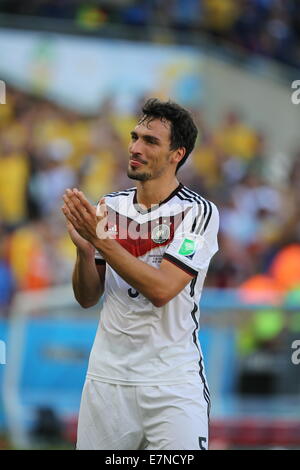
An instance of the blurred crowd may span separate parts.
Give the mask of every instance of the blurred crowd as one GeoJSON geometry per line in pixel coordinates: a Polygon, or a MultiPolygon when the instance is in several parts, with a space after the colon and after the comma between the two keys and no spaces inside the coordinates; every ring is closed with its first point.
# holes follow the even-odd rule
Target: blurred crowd
{"type": "Polygon", "coordinates": [[[0,11],[5,13],[62,19],[69,20],[86,29],[96,30],[108,24],[114,24],[145,27],[157,26],[165,28],[169,31],[182,31],[196,33],[205,33],[218,42],[223,40],[239,49],[274,59],[292,66],[300,67],[300,13],[298,0],[145,0],[90,0],[86,2],[79,0],[31,0],[24,2],[17,0],[0,0],[0,11]]]}
{"type": "MultiPolygon", "coordinates": [[[[121,115],[115,112],[113,102],[107,100],[101,107],[97,116],[83,116],[53,103],[10,88],[7,94],[7,104],[0,107],[0,311],[5,313],[16,289],[36,289],[69,282],[74,262],[75,250],[66,233],[65,222],[60,210],[62,194],[67,187],[80,187],[92,203],[96,203],[102,195],[112,191],[132,187],[134,182],[127,178],[128,149],[129,135],[136,122],[141,103],[137,103],[137,114],[121,115]]],[[[265,156],[265,138],[262,132],[250,127],[245,119],[232,109],[223,116],[214,128],[208,126],[205,117],[205,110],[194,109],[192,112],[199,128],[199,136],[195,150],[178,174],[180,181],[216,203],[221,214],[220,250],[213,260],[207,284],[216,287],[236,287],[257,273],[267,272],[275,255],[283,246],[300,242],[300,151],[288,157],[294,159],[285,183],[279,186],[271,183],[268,178],[268,165],[265,156]]]]}

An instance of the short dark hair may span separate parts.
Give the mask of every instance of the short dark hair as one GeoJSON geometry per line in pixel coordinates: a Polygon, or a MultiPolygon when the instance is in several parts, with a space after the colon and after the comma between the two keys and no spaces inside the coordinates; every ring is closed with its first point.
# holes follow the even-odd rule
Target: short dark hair
{"type": "Polygon", "coordinates": [[[192,151],[195,145],[198,132],[197,128],[189,112],[185,109],[176,103],[171,101],[164,102],[154,98],[149,98],[142,108],[143,115],[140,122],[147,120],[158,119],[170,121],[171,126],[170,149],[175,150],[178,148],[183,147],[187,150],[182,160],[177,164],[176,173],[180,167],[184,164],[189,155],[192,151]]]}

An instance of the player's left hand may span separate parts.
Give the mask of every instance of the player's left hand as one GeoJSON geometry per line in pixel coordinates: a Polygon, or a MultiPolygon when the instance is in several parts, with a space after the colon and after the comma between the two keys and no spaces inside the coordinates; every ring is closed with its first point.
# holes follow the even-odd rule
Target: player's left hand
{"type": "Polygon", "coordinates": [[[108,238],[107,229],[107,212],[104,200],[101,200],[101,211],[97,212],[95,207],[91,204],[89,202],[83,193],[76,188],[72,189],[67,189],[63,195],[64,205],[62,208],[63,213],[72,224],[80,235],[85,239],[94,245],[99,241],[99,238],[108,238]]]}

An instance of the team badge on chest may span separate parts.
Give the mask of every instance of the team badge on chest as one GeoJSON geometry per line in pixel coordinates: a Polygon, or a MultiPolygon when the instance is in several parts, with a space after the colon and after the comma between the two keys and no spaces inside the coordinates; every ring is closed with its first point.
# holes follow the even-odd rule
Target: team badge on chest
{"type": "Polygon", "coordinates": [[[161,244],[166,242],[170,237],[170,228],[168,225],[164,224],[157,225],[159,226],[154,227],[151,233],[151,239],[157,244],[161,244]]]}

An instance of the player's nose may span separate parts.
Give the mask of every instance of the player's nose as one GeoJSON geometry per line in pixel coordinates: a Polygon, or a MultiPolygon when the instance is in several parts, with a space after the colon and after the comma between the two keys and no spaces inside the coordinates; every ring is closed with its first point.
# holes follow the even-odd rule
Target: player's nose
{"type": "Polygon", "coordinates": [[[135,140],[135,141],[130,143],[129,148],[130,153],[133,154],[141,155],[142,154],[143,146],[142,141],[139,139],[135,140]]]}

